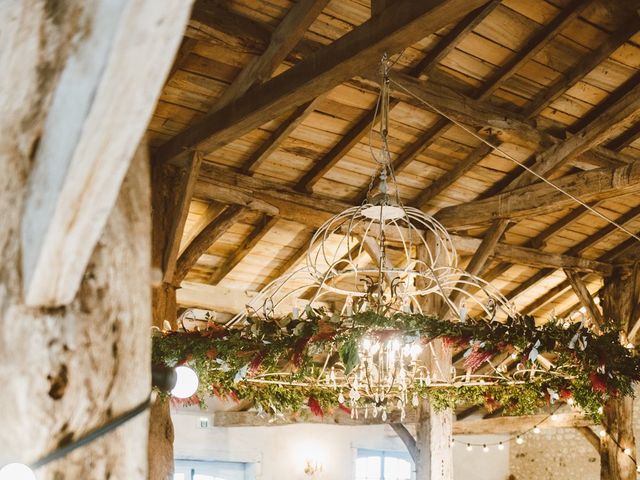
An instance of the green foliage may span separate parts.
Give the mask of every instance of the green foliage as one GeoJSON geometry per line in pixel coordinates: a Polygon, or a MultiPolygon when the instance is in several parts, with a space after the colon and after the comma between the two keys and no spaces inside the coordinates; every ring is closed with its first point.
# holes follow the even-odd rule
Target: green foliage
{"type": "Polygon", "coordinates": [[[454,322],[420,314],[397,313],[384,315],[369,311],[342,318],[307,308],[304,318],[294,319],[290,316],[267,320],[251,316],[242,328],[226,329],[212,323],[203,331],[175,331],[156,334],[153,338],[153,362],[171,366],[186,363],[195,369],[200,378],[199,399],[208,395],[229,396],[253,401],[267,411],[298,411],[313,397],[324,409],[338,405],[338,391],[326,387],[319,379],[325,360],[327,369],[339,362],[348,373],[359,364],[358,345],[363,336],[372,332],[400,332],[408,339],[420,339],[424,345],[436,338],[465,349],[471,354],[491,358],[502,353],[514,353],[523,369],[531,368],[537,354],[544,354],[554,363],[549,372],[526,378],[522,383],[437,387],[415,384],[409,390],[430,399],[437,408],[452,408],[458,405],[485,405],[490,409],[502,407],[510,414],[527,414],[559,398],[570,399],[596,418],[600,407],[609,397],[633,395],[633,382],[640,380],[640,362],[635,352],[626,348],[619,342],[619,332],[610,324],[598,335],[581,325],[552,321],[538,327],[532,317],[524,316],[510,318],[505,322],[478,320],[454,322]],[[260,380],[276,377],[280,384],[266,383],[260,380]]]}

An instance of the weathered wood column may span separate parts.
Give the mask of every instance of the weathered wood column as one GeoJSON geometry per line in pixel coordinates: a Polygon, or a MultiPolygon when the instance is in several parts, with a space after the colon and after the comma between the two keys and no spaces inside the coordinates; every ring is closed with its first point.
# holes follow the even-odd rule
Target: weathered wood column
{"type": "MultiPolygon", "coordinates": [[[[636,467],[631,458],[622,449],[629,448],[636,457],[636,448],[633,427],[633,398],[628,398],[610,400],[604,408],[603,424],[608,434],[601,441],[601,480],[633,480],[637,478],[636,467]]],[[[638,275],[636,270],[626,266],[616,266],[611,276],[605,278],[602,298],[603,314],[605,320],[614,320],[623,331],[627,331],[636,320],[638,299],[638,275]]]]}
{"type": "MultiPolygon", "coordinates": [[[[449,410],[441,412],[436,411],[428,400],[423,400],[419,409],[419,418],[416,427],[416,445],[418,456],[416,464],[416,480],[453,480],[453,455],[452,444],[453,422],[453,412],[449,410]]],[[[442,374],[434,373],[438,378],[447,379],[450,374],[451,356],[449,349],[444,347],[441,340],[432,341],[433,351],[429,353],[432,372],[438,372],[442,368],[442,374]]]]}
{"type": "MultiPolygon", "coordinates": [[[[453,480],[453,452],[452,447],[453,411],[436,412],[428,400],[422,400],[419,410],[419,418],[416,428],[416,448],[417,452],[416,475],[416,480],[453,480]]],[[[434,380],[446,381],[451,377],[451,353],[449,349],[444,347],[441,340],[434,340],[429,345],[425,353],[429,369],[434,380]]],[[[445,300],[433,295],[426,299],[422,307],[425,313],[437,314],[442,311],[445,300]]],[[[424,251],[419,247],[417,254],[419,258],[428,261],[424,251]]]]}
{"type": "MultiPolygon", "coordinates": [[[[163,329],[165,320],[174,327],[177,318],[176,297],[176,287],[165,281],[165,260],[170,238],[168,233],[171,229],[172,220],[170,214],[175,197],[171,195],[170,186],[171,177],[175,170],[169,166],[159,168],[153,168],[152,215],[152,259],[153,275],[152,316],[153,326],[163,329]]],[[[173,477],[174,467],[173,452],[174,430],[170,412],[170,401],[158,398],[152,406],[150,413],[148,454],[149,458],[149,480],[169,480],[173,477]]]]}

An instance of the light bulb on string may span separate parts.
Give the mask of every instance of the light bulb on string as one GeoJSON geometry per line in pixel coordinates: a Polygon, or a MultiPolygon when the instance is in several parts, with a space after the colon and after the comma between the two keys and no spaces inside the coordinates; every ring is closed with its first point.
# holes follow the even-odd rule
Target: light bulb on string
{"type": "Polygon", "coordinates": [[[538,434],[542,431],[541,430],[536,424],[533,429],[533,433],[538,434]]]}
{"type": "Polygon", "coordinates": [[[604,438],[606,435],[607,434],[605,430],[603,429],[604,430],[600,430],[598,434],[601,438],[604,438]]]}
{"type": "Polygon", "coordinates": [[[502,451],[504,450],[504,446],[503,442],[500,442],[497,447],[498,450],[502,451]]]}
{"type": "Polygon", "coordinates": [[[489,448],[485,443],[483,446],[483,451],[484,453],[488,453],[489,452],[489,448]]]}
{"type": "Polygon", "coordinates": [[[0,480],[36,480],[36,477],[33,471],[27,465],[19,463],[11,463],[6,465],[0,469],[0,480]]]}
{"type": "Polygon", "coordinates": [[[471,444],[467,444],[466,449],[469,453],[470,452],[474,449],[473,448],[471,444]]]}
{"type": "Polygon", "coordinates": [[[631,454],[632,453],[630,448],[625,448],[623,451],[626,455],[630,456],[631,454]]]}
{"type": "Polygon", "coordinates": [[[194,395],[197,391],[199,382],[197,374],[190,368],[185,366],[180,366],[175,369],[177,378],[175,387],[171,390],[171,394],[175,397],[180,398],[188,398],[194,395]]]}
{"type": "Polygon", "coordinates": [[[524,442],[525,441],[521,438],[523,437],[517,436],[516,438],[516,442],[518,445],[522,445],[524,442]]]}

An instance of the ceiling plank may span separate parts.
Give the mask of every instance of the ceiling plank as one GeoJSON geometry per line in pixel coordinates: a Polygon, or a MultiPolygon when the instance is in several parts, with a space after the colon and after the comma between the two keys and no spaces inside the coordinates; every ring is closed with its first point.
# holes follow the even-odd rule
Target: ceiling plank
{"type": "Polygon", "coordinates": [[[452,185],[482,160],[486,156],[493,151],[493,148],[483,143],[481,146],[475,149],[463,160],[457,163],[452,170],[445,173],[423,190],[421,192],[416,199],[411,202],[418,208],[422,209],[426,207],[434,198],[452,185]]]}
{"type": "Polygon", "coordinates": [[[197,262],[200,257],[225,233],[236,223],[242,221],[248,211],[245,207],[238,205],[232,205],[227,208],[198,234],[193,240],[185,249],[178,259],[173,279],[175,285],[179,285],[186,276],[189,271],[197,262]]]}
{"type": "Polygon", "coordinates": [[[640,176],[640,162],[613,169],[606,168],[584,171],[555,180],[555,187],[542,182],[513,190],[484,199],[443,208],[434,217],[448,227],[456,227],[483,224],[499,218],[517,219],[544,214],[573,206],[575,201],[557,188],[585,201],[601,200],[615,197],[638,191],[640,176]]]}
{"type": "Polygon", "coordinates": [[[562,9],[550,22],[533,34],[527,42],[512,59],[499,68],[495,72],[486,83],[485,87],[481,88],[476,98],[481,99],[486,99],[499,87],[502,82],[510,77],[528,62],[552,40],[590,4],[592,1],[578,0],[573,0],[570,4],[562,9]]]}
{"type": "Polygon", "coordinates": [[[433,0],[421,2],[403,0],[396,3],[389,13],[371,19],[280,75],[256,87],[239,99],[214,113],[205,116],[194,125],[164,144],[157,153],[157,162],[167,162],[189,149],[197,149],[207,152],[215,150],[291,109],[307,102],[349,79],[357,72],[369,67],[380,59],[385,52],[394,52],[421,39],[463,16],[482,4],[483,0],[433,0]]]}
{"type": "Polygon", "coordinates": [[[537,115],[559,97],[567,90],[579,81],[606,59],[640,29],[640,20],[636,14],[632,14],[630,21],[617,31],[615,32],[594,51],[587,55],[559,80],[549,88],[542,90],[538,96],[534,98],[524,112],[527,117],[532,117],[537,115]]]}
{"type": "Polygon", "coordinates": [[[491,0],[485,5],[469,13],[452,29],[442,38],[434,48],[430,50],[427,54],[412,70],[411,75],[424,80],[428,78],[432,71],[460,42],[465,37],[489,15],[501,2],[501,0],[491,0]]]}
{"type": "Polygon", "coordinates": [[[271,229],[278,221],[278,217],[263,216],[260,222],[238,247],[231,256],[227,258],[221,266],[215,269],[210,278],[208,284],[216,285],[232,271],[251,251],[259,242],[271,229]]]}
{"type": "Polygon", "coordinates": [[[296,108],[292,114],[271,134],[269,138],[258,147],[245,162],[240,169],[245,173],[250,174],[255,173],[260,166],[266,161],[271,154],[277,150],[280,146],[290,135],[309,115],[315,111],[318,103],[322,100],[323,96],[321,96],[296,108]]]}
{"type": "Polygon", "coordinates": [[[159,4],[152,0],[135,1],[131,0],[107,1],[97,2],[84,21],[93,26],[83,34],[74,36],[75,44],[65,65],[56,88],[35,156],[22,225],[22,260],[25,300],[30,306],[54,306],[68,304],[75,296],[88,262],[114,204],[133,155],[143,136],[179,44],[190,13],[191,1],[173,0],[159,4]]]}

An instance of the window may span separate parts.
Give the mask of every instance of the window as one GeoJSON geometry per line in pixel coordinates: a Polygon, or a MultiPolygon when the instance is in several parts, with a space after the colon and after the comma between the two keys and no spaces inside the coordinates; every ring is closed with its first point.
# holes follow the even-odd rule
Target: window
{"type": "Polygon", "coordinates": [[[247,464],[236,462],[230,462],[178,460],[175,463],[175,470],[173,480],[245,480],[247,478],[247,464]]]}
{"type": "Polygon", "coordinates": [[[412,470],[412,463],[408,454],[402,452],[375,450],[365,450],[359,449],[357,455],[355,473],[355,480],[411,480],[414,478],[412,470]]]}

